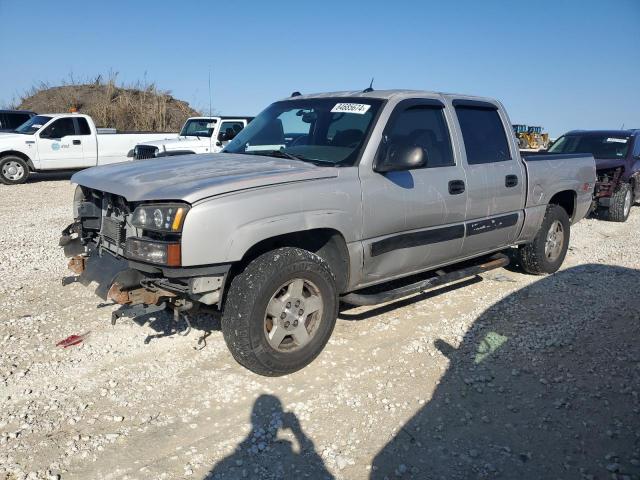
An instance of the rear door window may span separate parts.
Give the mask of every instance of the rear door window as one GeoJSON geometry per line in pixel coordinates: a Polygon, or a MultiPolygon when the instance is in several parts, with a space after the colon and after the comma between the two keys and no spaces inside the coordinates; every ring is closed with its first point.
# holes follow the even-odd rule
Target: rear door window
{"type": "Polygon", "coordinates": [[[507,161],[511,159],[508,142],[504,127],[497,110],[488,108],[457,106],[456,112],[462,133],[468,164],[473,165],[507,161]]]}

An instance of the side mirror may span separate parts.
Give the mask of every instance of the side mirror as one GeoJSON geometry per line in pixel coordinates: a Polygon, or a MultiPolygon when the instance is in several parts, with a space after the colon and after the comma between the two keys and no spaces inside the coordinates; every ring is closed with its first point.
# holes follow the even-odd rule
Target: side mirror
{"type": "Polygon", "coordinates": [[[226,132],[220,132],[218,136],[218,140],[221,141],[225,141],[229,140],[226,132]]]}
{"type": "Polygon", "coordinates": [[[377,161],[373,170],[379,173],[384,173],[394,171],[405,171],[424,167],[427,161],[426,154],[423,148],[416,146],[403,146],[389,145],[386,150],[386,154],[380,160],[382,161],[377,161]]]}

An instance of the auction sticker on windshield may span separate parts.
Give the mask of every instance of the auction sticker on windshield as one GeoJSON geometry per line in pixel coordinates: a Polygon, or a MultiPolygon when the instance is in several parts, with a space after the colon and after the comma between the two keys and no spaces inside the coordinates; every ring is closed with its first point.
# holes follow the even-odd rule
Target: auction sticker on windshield
{"type": "Polygon", "coordinates": [[[366,104],[350,103],[338,103],[331,109],[331,113],[347,113],[364,114],[370,109],[370,105],[366,104]]]}
{"type": "Polygon", "coordinates": [[[606,139],[607,144],[608,143],[627,143],[627,139],[625,138],[620,138],[610,137],[606,139]]]}

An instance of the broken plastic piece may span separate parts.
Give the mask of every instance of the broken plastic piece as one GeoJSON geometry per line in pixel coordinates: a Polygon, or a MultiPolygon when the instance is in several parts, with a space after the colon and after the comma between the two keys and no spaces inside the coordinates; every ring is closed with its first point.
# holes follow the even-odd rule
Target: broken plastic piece
{"type": "Polygon", "coordinates": [[[71,335],[57,343],[56,346],[61,346],[59,347],[67,348],[71,346],[80,344],[89,334],[91,332],[87,332],[80,335],[71,335]]]}

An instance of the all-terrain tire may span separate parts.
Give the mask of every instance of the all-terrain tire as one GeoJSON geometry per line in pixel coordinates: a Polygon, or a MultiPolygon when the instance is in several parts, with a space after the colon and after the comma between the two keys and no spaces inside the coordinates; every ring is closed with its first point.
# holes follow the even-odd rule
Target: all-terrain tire
{"type": "MultiPolygon", "coordinates": [[[[338,313],[338,295],[334,276],[328,265],[320,256],[299,248],[286,247],[277,249],[263,254],[252,261],[238,274],[232,279],[225,302],[221,325],[225,341],[235,360],[248,369],[263,376],[280,376],[294,372],[310,364],[324,348],[332,333],[338,313]],[[275,348],[270,343],[267,330],[270,322],[275,322],[275,316],[267,318],[267,309],[276,294],[289,282],[300,280],[306,285],[313,285],[322,306],[314,321],[315,328],[307,343],[294,351],[282,351],[275,348]]],[[[295,336],[284,338],[285,346],[288,340],[294,342],[295,336]]]]}
{"type": "Polygon", "coordinates": [[[12,185],[25,183],[29,177],[30,171],[28,164],[20,157],[11,155],[0,158],[0,182],[6,185],[12,185]]]}
{"type": "Polygon", "coordinates": [[[608,220],[616,222],[624,222],[628,219],[633,201],[633,194],[630,183],[621,183],[617,190],[615,191],[610,200],[610,205],[608,211],[608,220]]]}
{"type": "Polygon", "coordinates": [[[548,205],[546,211],[542,224],[532,243],[520,246],[518,252],[519,262],[523,270],[529,274],[540,275],[554,273],[559,269],[563,262],[568,248],[570,237],[570,219],[565,209],[557,205],[548,205]],[[563,233],[562,238],[562,243],[557,250],[556,254],[549,257],[547,247],[552,228],[557,229],[560,224],[563,233]]]}

